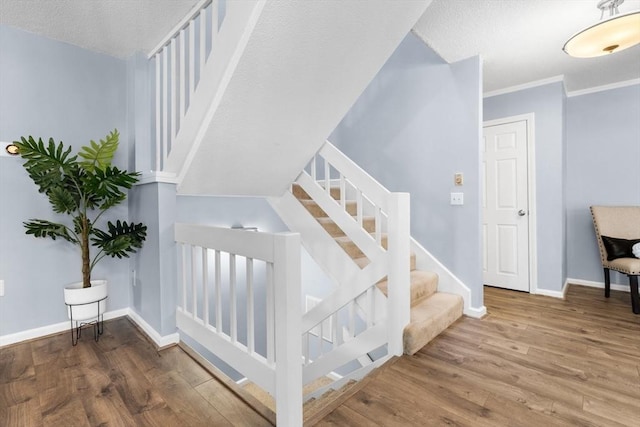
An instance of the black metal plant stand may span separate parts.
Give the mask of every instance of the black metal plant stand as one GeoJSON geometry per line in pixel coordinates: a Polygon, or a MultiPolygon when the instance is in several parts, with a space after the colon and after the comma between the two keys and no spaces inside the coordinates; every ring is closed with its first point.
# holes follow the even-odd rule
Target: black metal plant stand
{"type": "Polygon", "coordinates": [[[94,335],[95,342],[98,342],[99,338],[103,333],[104,329],[104,313],[100,313],[100,302],[106,299],[108,297],[106,296],[99,300],[81,304],[69,304],[65,303],[69,308],[70,318],[72,346],[76,346],[81,336],[82,328],[93,325],[94,335]],[[73,307],[87,305],[89,304],[97,304],[97,315],[95,320],[89,322],[75,321],[76,326],[74,328],[73,307]],[[75,328],[75,338],[74,335],[74,330],[75,328]]]}

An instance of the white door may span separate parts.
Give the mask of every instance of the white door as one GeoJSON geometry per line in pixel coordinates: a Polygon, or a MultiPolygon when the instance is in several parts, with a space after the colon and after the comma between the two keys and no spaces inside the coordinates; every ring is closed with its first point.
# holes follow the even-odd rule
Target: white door
{"type": "Polygon", "coordinates": [[[529,252],[527,146],[527,121],[516,122],[484,127],[483,148],[483,243],[484,247],[483,268],[484,284],[514,290],[529,291],[529,252]]]}

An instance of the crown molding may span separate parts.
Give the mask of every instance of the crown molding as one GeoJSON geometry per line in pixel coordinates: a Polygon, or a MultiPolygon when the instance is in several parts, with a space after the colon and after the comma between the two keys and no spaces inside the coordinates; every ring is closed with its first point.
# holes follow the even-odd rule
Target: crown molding
{"type": "Polygon", "coordinates": [[[567,97],[573,97],[578,96],[600,92],[614,89],[626,87],[640,84],[640,78],[633,79],[614,83],[575,91],[567,92],[567,97]]]}
{"type": "Polygon", "coordinates": [[[549,84],[559,82],[564,82],[564,75],[559,75],[548,78],[530,82],[519,85],[509,87],[493,91],[487,92],[483,94],[483,98],[487,98],[500,95],[516,92],[549,84]]]}

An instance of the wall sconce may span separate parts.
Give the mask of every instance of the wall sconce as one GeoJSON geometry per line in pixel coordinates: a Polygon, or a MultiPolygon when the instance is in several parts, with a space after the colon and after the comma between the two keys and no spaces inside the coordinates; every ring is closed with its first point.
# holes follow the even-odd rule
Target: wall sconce
{"type": "Polygon", "coordinates": [[[10,155],[15,156],[19,155],[19,149],[17,145],[13,143],[9,143],[5,148],[5,151],[10,155]]]}

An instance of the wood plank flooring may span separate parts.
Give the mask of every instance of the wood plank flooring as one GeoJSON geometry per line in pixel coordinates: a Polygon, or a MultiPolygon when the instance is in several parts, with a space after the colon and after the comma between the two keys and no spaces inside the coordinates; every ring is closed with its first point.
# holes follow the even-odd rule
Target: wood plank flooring
{"type": "MultiPolygon", "coordinates": [[[[613,291],[610,299],[604,299],[601,290],[571,285],[566,301],[490,288],[485,288],[485,301],[489,314],[483,320],[463,318],[415,355],[403,357],[375,377],[361,390],[317,424],[321,426],[550,426],[640,426],[640,317],[631,313],[629,294],[613,291]]],[[[265,426],[272,425],[232,393],[178,347],[157,351],[125,317],[105,323],[105,333],[97,344],[87,332],[77,347],[71,347],[68,333],[0,348],[0,426],[265,426]]]]}
{"type": "Polygon", "coordinates": [[[632,314],[629,293],[612,291],[610,299],[603,298],[603,290],[571,285],[565,300],[485,287],[485,303],[489,314],[482,320],[463,317],[450,328],[413,356],[404,356],[370,382],[364,388],[317,424],[321,426],[503,426],[589,426],[640,427],[640,316],[632,314]]]}
{"type": "Polygon", "coordinates": [[[105,331],[98,343],[93,341],[91,331],[86,329],[77,347],[72,347],[68,333],[0,348],[0,426],[75,426],[271,426],[268,422],[220,383],[177,346],[159,351],[148,341],[126,317],[105,322],[105,331]]]}

